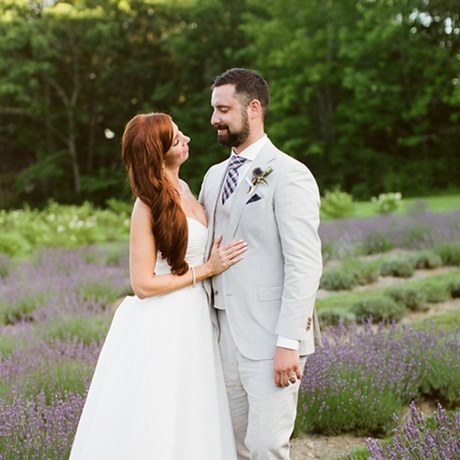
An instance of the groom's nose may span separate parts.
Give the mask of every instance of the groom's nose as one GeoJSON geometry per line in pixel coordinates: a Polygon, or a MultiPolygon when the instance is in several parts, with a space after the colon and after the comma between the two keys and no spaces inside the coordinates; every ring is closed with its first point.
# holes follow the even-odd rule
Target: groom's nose
{"type": "Polygon", "coordinates": [[[212,126],[218,125],[220,120],[215,110],[214,110],[211,117],[210,122],[212,126]]]}

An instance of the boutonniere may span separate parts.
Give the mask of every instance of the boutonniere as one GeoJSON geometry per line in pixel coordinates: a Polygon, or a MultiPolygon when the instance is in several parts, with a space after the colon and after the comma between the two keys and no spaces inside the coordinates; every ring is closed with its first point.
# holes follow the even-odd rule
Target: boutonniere
{"type": "Polygon", "coordinates": [[[258,185],[261,183],[267,184],[267,182],[265,178],[270,175],[273,171],[272,167],[267,167],[264,171],[262,168],[258,167],[252,170],[252,178],[250,182],[248,179],[248,181],[250,185],[248,192],[249,193],[251,193],[256,187],[258,185]]]}

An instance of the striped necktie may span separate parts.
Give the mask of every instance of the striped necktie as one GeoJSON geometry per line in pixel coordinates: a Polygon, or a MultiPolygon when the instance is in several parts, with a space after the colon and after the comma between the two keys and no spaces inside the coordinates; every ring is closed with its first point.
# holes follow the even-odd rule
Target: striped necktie
{"type": "Polygon", "coordinates": [[[240,157],[236,155],[232,155],[228,166],[226,178],[222,194],[222,205],[228,199],[235,190],[237,186],[238,182],[239,171],[238,171],[241,166],[246,160],[246,158],[240,157]]]}

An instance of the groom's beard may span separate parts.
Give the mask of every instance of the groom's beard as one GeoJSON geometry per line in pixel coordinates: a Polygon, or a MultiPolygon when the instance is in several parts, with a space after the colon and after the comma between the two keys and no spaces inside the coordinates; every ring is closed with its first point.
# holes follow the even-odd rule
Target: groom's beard
{"type": "Polygon", "coordinates": [[[225,133],[217,135],[217,139],[219,143],[225,146],[232,147],[237,147],[245,142],[249,136],[250,132],[250,129],[247,112],[243,112],[242,126],[240,130],[236,132],[231,132],[229,127],[225,125],[220,125],[216,128],[224,128],[226,129],[225,133]]]}

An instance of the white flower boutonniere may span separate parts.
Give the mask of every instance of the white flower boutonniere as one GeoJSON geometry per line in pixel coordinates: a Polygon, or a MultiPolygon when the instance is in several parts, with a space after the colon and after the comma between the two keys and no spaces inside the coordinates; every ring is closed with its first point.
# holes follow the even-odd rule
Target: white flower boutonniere
{"type": "Polygon", "coordinates": [[[267,184],[267,182],[265,178],[270,175],[273,171],[272,167],[268,167],[264,170],[263,170],[260,167],[256,168],[252,171],[252,178],[250,182],[248,181],[250,183],[250,187],[249,188],[248,193],[251,193],[256,187],[258,185],[261,183],[267,184]]]}

